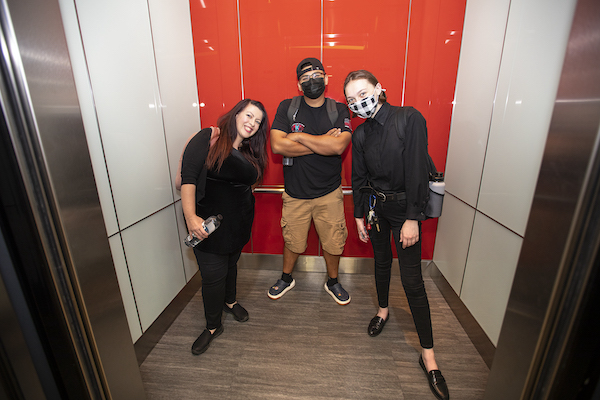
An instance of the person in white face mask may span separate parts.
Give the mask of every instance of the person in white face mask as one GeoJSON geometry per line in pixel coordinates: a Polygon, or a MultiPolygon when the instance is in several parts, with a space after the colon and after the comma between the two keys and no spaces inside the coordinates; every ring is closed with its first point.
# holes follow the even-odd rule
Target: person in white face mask
{"type": "Polygon", "coordinates": [[[393,258],[390,240],[390,231],[393,235],[397,252],[402,281],[422,348],[419,363],[427,376],[430,388],[438,399],[444,400],[449,398],[447,385],[436,363],[433,348],[433,338],[429,305],[421,271],[421,258],[420,221],[425,220],[425,207],[427,202],[429,176],[426,122],[421,113],[411,107],[395,107],[388,103],[384,89],[373,74],[364,69],[348,73],[344,85],[344,92],[350,110],[366,121],[355,129],[352,139],[352,182],[355,219],[360,241],[367,243],[370,239],[374,252],[376,288],[379,306],[376,316],[371,319],[367,329],[368,334],[373,337],[381,333],[389,317],[388,303],[391,269],[393,258]]]}

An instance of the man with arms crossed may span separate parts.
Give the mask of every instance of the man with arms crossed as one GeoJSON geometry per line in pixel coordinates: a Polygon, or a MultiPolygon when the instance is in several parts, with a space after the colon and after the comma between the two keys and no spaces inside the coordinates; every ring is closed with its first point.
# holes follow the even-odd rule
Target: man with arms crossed
{"type": "Polygon", "coordinates": [[[284,156],[284,183],[283,204],[281,224],[285,244],[283,254],[283,272],[281,278],[267,291],[270,299],[278,299],[295,286],[295,281],[291,275],[298,257],[306,250],[308,233],[312,219],[319,236],[329,278],[323,287],[339,304],[344,305],[350,302],[350,296],[338,281],[339,260],[347,237],[341,182],[342,154],[351,140],[351,131],[349,111],[345,105],[326,98],[324,94],[328,79],[321,62],[313,57],[301,61],[297,68],[298,88],[304,93],[295,100],[287,99],[280,103],[271,130],[271,145],[273,152],[284,156]]]}

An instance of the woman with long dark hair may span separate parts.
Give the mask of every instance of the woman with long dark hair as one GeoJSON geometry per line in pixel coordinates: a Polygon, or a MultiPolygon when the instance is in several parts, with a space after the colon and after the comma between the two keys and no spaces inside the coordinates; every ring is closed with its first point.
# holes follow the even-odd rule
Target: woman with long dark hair
{"type": "Polygon", "coordinates": [[[189,142],[184,151],[181,170],[181,194],[184,217],[189,234],[203,240],[193,248],[202,278],[202,291],[206,328],[192,346],[192,353],[197,355],[206,351],[212,340],[223,332],[222,312],[230,313],[237,321],[244,322],[248,320],[248,313],[236,300],[237,263],[244,245],[249,241],[254,215],[254,196],[251,188],[263,177],[267,162],[266,144],[269,121],[263,105],[257,101],[245,99],[219,118],[217,129],[206,128],[197,133],[189,142]],[[202,225],[207,218],[218,214],[222,215],[221,226],[209,235],[202,225]]]}
{"type": "Polygon", "coordinates": [[[344,92],[350,110],[366,121],[354,131],[352,142],[352,183],[354,203],[354,213],[359,239],[366,244],[370,238],[374,253],[376,288],[379,306],[376,316],[371,319],[366,332],[372,337],[381,333],[389,317],[388,304],[391,269],[393,258],[390,240],[390,231],[393,235],[399,263],[402,283],[405,291],[422,348],[419,363],[426,375],[433,394],[440,400],[449,399],[448,389],[444,378],[438,368],[433,351],[433,339],[429,304],[421,272],[421,221],[425,219],[425,208],[428,197],[428,163],[426,122],[420,112],[411,107],[395,107],[388,103],[384,89],[372,73],[364,69],[348,73],[344,85],[344,92]]]}

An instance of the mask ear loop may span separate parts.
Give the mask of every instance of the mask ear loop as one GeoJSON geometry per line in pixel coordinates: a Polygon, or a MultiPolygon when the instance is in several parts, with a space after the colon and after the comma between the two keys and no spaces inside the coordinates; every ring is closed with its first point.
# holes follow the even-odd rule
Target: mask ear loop
{"type": "Polygon", "coordinates": [[[377,86],[376,84],[375,89],[380,89],[380,93],[377,95],[377,99],[379,100],[379,96],[380,98],[382,92],[386,92],[386,89],[382,88],[381,83],[377,83],[377,86]]]}

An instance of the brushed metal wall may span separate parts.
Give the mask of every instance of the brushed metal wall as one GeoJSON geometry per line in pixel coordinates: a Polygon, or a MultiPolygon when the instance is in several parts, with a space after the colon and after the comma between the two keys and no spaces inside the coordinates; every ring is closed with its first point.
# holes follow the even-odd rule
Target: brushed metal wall
{"type": "Polygon", "coordinates": [[[561,355],[568,339],[566,334],[575,323],[578,309],[584,306],[583,299],[589,276],[599,267],[593,263],[598,250],[598,216],[599,143],[600,139],[600,3],[595,0],[580,0],[577,4],[552,119],[534,199],[506,313],[489,378],[485,399],[505,399],[554,398],[552,385],[561,355]]]}
{"type": "Polygon", "coordinates": [[[2,18],[4,71],[12,98],[4,97],[3,110],[9,123],[10,134],[47,259],[50,279],[43,283],[54,290],[62,306],[62,314],[55,315],[57,319],[63,318],[68,326],[79,362],[78,366],[85,379],[91,398],[141,399],[145,397],[140,375],[121,299],[98,198],[65,39],[58,1],[30,0],[4,0],[0,3],[2,18]]]}

